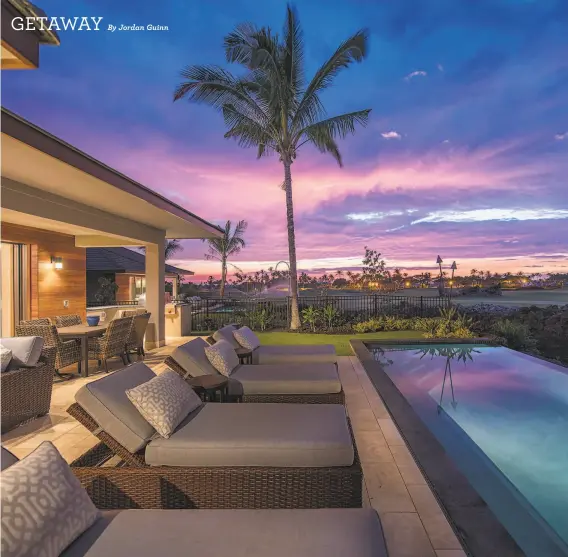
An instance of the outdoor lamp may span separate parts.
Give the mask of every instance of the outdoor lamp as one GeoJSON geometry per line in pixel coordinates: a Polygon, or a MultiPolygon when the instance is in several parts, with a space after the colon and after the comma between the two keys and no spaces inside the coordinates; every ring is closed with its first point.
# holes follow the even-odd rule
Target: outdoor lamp
{"type": "Polygon", "coordinates": [[[63,269],[63,265],[62,258],[60,257],[51,256],[51,262],[54,268],[54,269],[59,270],[63,269]]]}

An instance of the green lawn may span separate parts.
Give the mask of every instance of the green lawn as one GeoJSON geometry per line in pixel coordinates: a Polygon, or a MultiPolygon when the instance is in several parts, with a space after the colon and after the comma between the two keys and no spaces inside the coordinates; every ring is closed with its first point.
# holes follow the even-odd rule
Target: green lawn
{"type": "Polygon", "coordinates": [[[422,333],[415,331],[405,331],[383,332],[357,334],[353,333],[349,334],[316,334],[302,333],[280,332],[261,332],[255,331],[263,345],[289,345],[300,344],[304,345],[311,344],[331,344],[335,345],[338,356],[344,356],[353,355],[349,343],[351,339],[363,340],[372,339],[392,339],[415,338],[422,338],[422,333]]]}

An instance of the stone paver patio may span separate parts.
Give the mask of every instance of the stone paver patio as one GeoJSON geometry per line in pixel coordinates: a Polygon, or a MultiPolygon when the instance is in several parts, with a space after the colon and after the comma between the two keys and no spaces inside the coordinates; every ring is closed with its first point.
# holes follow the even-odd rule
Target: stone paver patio
{"type": "MultiPolygon", "coordinates": [[[[365,478],[365,506],[372,506],[380,515],[390,557],[467,557],[422,474],[405,444],[382,401],[357,358],[339,357],[339,372],[346,395],[347,410],[351,419],[365,478]]],[[[72,461],[96,444],[98,440],[80,424],[66,413],[67,407],[73,402],[75,392],[84,384],[100,377],[92,367],[92,376],[54,384],[50,414],[14,430],[2,436],[2,443],[21,459],[46,440],[52,441],[68,462],[72,461]]],[[[147,354],[145,362],[157,372],[164,370],[163,360],[177,345],[190,340],[186,337],[179,339],[168,339],[168,345],[147,354]]],[[[112,363],[111,369],[119,369],[123,364],[118,360],[112,363]]]]}

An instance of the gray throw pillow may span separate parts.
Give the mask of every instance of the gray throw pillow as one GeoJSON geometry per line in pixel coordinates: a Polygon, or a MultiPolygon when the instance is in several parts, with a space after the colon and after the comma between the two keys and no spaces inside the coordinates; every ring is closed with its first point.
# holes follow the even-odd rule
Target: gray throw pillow
{"type": "Polygon", "coordinates": [[[239,360],[233,347],[226,340],[220,340],[211,346],[207,346],[204,348],[206,356],[218,372],[226,376],[230,376],[233,371],[239,364],[239,360]]]}
{"type": "Polygon", "coordinates": [[[2,530],[1,537],[1,557],[56,557],[97,520],[100,514],[68,465],[51,442],[45,441],[29,455],[2,472],[1,479],[2,530]]]}
{"type": "Polygon", "coordinates": [[[3,346],[4,345],[0,344],[0,372],[8,371],[8,367],[12,359],[12,350],[3,346]]]}
{"type": "Polygon", "coordinates": [[[260,346],[260,341],[256,334],[247,326],[244,326],[232,332],[234,337],[241,347],[250,350],[254,350],[260,346]]]}
{"type": "Polygon", "coordinates": [[[202,401],[192,388],[178,374],[168,369],[153,379],[125,392],[128,398],[148,423],[153,426],[161,437],[169,438],[181,422],[187,417],[189,413],[201,406],[202,401]]]}

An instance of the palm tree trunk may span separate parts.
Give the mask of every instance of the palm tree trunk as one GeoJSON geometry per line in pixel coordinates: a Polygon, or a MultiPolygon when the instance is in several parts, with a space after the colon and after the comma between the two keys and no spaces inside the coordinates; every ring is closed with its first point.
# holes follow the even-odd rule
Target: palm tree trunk
{"type": "Polygon", "coordinates": [[[221,278],[220,293],[220,297],[223,298],[225,293],[226,273],[227,265],[226,267],[226,262],[223,258],[222,263],[222,273],[221,278]]]}
{"type": "Polygon", "coordinates": [[[300,329],[300,322],[298,300],[298,292],[297,269],[293,205],[291,169],[291,162],[284,159],[284,179],[286,199],[286,208],[289,254],[291,301],[291,314],[290,329],[295,330],[300,329]]]}

